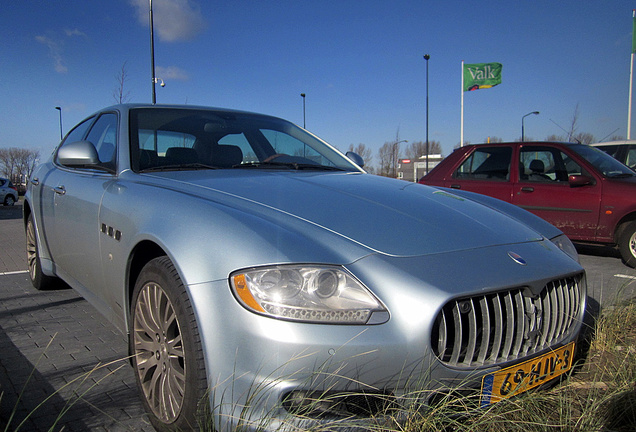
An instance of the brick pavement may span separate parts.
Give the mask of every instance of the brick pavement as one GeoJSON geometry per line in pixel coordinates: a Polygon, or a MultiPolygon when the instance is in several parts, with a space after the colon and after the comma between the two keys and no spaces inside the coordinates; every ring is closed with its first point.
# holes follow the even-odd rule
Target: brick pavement
{"type": "Polygon", "coordinates": [[[26,269],[25,241],[21,216],[21,207],[7,208],[0,206],[0,390],[2,394],[0,401],[0,431],[4,429],[14,411],[9,431],[152,431],[137,392],[132,368],[126,359],[127,346],[125,337],[119,332],[89,304],[68,287],[47,291],[37,291],[31,286],[26,269]]]}

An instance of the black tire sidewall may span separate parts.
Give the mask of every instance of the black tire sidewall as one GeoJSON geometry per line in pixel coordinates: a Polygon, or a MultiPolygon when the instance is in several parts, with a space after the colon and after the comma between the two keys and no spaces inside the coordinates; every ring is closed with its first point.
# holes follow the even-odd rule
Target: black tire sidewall
{"type": "Polygon", "coordinates": [[[145,265],[136,282],[131,300],[129,326],[129,345],[130,353],[134,356],[135,352],[134,341],[134,320],[136,305],[141,291],[147,283],[154,283],[161,287],[171,303],[176,315],[182,339],[185,361],[185,394],[181,411],[175,421],[171,423],[165,423],[155,416],[144,394],[134,358],[132,360],[136,382],[142,402],[153,425],[158,431],[184,431],[196,429],[199,421],[199,414],[207,403],[206,394],[207,389],[202,347],[198,329],[189,297],[182,282],[169,258],[165,257],[160,257],[152,260],[145,265]]]}

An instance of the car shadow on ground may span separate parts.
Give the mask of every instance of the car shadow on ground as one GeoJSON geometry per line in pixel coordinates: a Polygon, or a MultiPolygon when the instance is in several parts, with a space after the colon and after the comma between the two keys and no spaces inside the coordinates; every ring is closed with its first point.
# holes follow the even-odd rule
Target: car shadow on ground
{"type": "Polygon", "coordinates": [[[574,244],[579,254],[622,259],[619,251],[616,247],[612,246],[604,245],[596,245],[575,243],[574,244]]]}
{"type": "Polygon", "coordinates": [[[22,217],[22,204],[15,204],[17,205],[10,206],[0,205],[0,220],[21,219],[22,217]]]}

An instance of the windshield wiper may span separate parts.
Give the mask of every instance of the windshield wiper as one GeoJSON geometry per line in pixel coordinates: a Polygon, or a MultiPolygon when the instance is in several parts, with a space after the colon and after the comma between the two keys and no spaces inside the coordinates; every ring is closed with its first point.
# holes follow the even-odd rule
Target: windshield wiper
{"type": "Polygon", "coordinates": [[[253,162],[242,164],[238,164],[233,166],[233,168],[287,168],[297,170],[310,170],[333,171],[344,171],[344,169],[333,166],[328,166],[316,164],[304,163],[286,162],[288,163],[280,162],[270,161],[268,162],[253,162]]]}
{"type": "Polygon", "coordinates": [[[191,170],[208,169],[218,169],[218,167],[213,166],[200,163],[189,163],[187,164],[176,164],[156,166],[151,167],[140,170],[139,172],[167,171],[191,170]]]}

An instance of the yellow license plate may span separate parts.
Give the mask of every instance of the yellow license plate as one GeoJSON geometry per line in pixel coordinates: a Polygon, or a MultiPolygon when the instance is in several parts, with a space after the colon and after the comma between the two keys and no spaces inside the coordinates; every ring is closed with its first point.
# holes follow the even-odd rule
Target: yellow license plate
{"type": "Polygon", "coordinates": [[[574,353],[574,341],[570,344],[535,358],[490,374],[485,376],[482,381],[481,400],[481,406],[484,407],[521,393],[545,383],[571,370],[574,353]]]}

